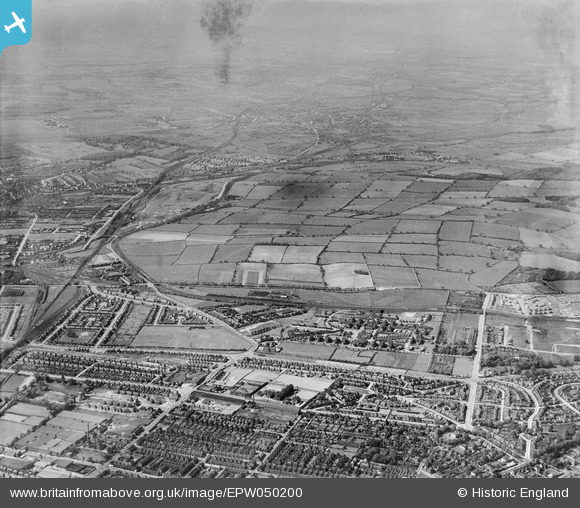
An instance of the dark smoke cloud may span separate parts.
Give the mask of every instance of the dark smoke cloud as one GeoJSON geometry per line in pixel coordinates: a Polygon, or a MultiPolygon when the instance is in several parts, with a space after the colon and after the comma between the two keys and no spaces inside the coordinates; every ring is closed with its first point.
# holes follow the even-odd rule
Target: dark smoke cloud
{"type": "Polygon", "coordinates": [[[219,49],[221,54],[216,69],[216,74],[219,80],[224,84],[229,84],[231,79],[231,67],[232,51],[240,42],[241,31],[245,24],[252,14],[253,6],[250,0],[206,0],[203,5],[200,24],[206,31],[210,41],[216,45],[219,49]]]}

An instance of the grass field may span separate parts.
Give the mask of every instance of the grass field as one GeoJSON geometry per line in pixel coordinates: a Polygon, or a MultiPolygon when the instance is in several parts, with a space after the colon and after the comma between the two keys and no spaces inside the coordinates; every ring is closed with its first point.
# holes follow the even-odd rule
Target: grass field
{"type": "Polygon", "coordinates": [[[469,277],[469,282],[479,287],[492,287],[496,285],[510,273],[517,268],[518,263],[514,261],[500,261],[495,263],[491,266],[480,271],[474,274],[469,277]]]}
{"type": "Polygon", "coordinates": [[[202,329],[191,329],[187,326],[144,326],[131,343],[131,347],[146,348],[191,349],[228,351],[246,351],[251,345],[251,343],[230,331],[224,328],[219,328],[215,327],[202,329]]]}
{"type": "Polygon", "coordinates": [[[369,288],[373,287],[373,281],[368,268],[366,264],[346,263],[340,263],[323,266],[324,280],[329,287],[348,288],[369,288]]]}
{"type": "Polygon", "coordinates": [[[392,287],[395,288],[407,288],[420,287],[413,268],[407,267],[389,267],[385,266],[369,265],[374,284],[379,289],[392,287]]]}
{"type": "Polygon", "coordinates": [[[437,256],[425,255],[412,255],[404,254],[400,257],[402,257],[407,265],[416,269],[421,268],[436,270],[438,264],[438,260],[437,256]]]}
{"type": "Polygon", "coordinates": [[[364,260],[370,265],[375,265],[397,267],[404,267],[408,265],[403,259],[401,255],[397,254],[364,254],[364,260]]]}
{"type": "Polygon", "coordinates": [[[431,244],[433,245],[437,243],[437,235],[433,233],[396,233],[396,232],[391,235],[387,241],[388,244],[431,244]]]}
{"type": "Polygon", "coordinates": [[[336,348],[331,346],[319,345],[313,345],[304,343],[286,342],[282,342],[282,354],[304,358],[328,360],[333,354],[336,348]]]}
{"type": "Polygon", "coordinates": [[[393,233],[399,233],[403,234],[407,233],[422,234],[437,234],[441,226],[442,222],[435,220],[425,220],[419,219],[415,220],[403,219],[398,224],[393,233]]]}
{"type": "Polygon", "coordinates": [[[450,241],[441,241],[439,244],[439,251],[440,255],[474,256],[477,256],[491,258],[492,252],[491,248],[487,246],[478,244],[450,241]]]}
{"type": "Polygon", "coordinates": [[[554,347],[554,352],[557,353],[563,353],[575,355],[580,355],[580,345],[555,344],[554,347]]]}
{"type": "Polygon", "coordinates": [[[378,352],[373,359],[373,364],[380,366],[407,370],[412,369],[416,362],[418,355],[411,353],[380,352],[378,352]]]}
{"type": "Polygon", "coordinates": [[[270,266],[268,274],[268,282],[272,284],[309,286],[323,286],[323,281],[321,267],[314,264],[274,264],[270,266]]]}
{"type": "Polygon", "coordinates": [[[327,249],[328,252],[347,252],[370,253],[376,253],[380,252],[382,247],[382,243],[378,242],[351,242],[333,241],[328,244],[327,249]]]}
{"type": "Polygon", "coordinates": [[[471,236],[471,232],[473,224],[472,222],[452,222],[448,221],[443,223],[439,232],[439,236],[440,240],[449,241],[464,242],[468,242],[471,236]]]}
{"type": "Polygon", "coordinates": [[[575,354],[580,354],[580,323],[573,321],[551,319],[531,318],[528,321],[532,328],[532,334],[533,338],[530,345],[533,345],[533,350],[555,352],[555,345],[557,344],[558,352],[568,352],[565,346],[579,346],[574,350],[575,354]]]}
{"type": "Polygon", "coordinates": [[[472,333],[478,329],[479,321],[479,314],[461,313],[453,313],[447,312],[444,317],[443,328],[445,332],[445,337],[448,343],[456,343],[468,340],[472,333]]]}
{"type": "Polygon", "coordinates": [[[211,261],[218,246],[215,244],[205,244],[201,245],[189,246],[185,248],[178,259],[175,263],[181,265],[186,265],[207,263],[211,261]]]}
{"type": "Polygon", "coordinates": [[[350,349],[336,348],[333,355],[330,359],[333,361],[350,363],[363,364],[370,364],[374,354],[362,356],[359,351],[351,350],[350,349]]]}
{"type": "Polygon", "coordinates": [[[255,262],[280,263],[284,256],[287,246],[269,245],[255,245],[249,258],[248,261],[255,262]]]}
{"type": "Polygon", "coordinates": [[[267,264],[263,263],[238,263],[236,268],[235,281],[236,283],[253,285],[264,284],[266,277],[267,264]]]}
{"type": "Polygon", "coordinates": [[[420,283],[423,288],[440,289],[463,290],[477,290],[476,286],[469,283],[466,275],[461,273],[443,272],[442,271],[419,268],[416,270],[420,283]]]}
{"type": "MultiPolygon", "coordinates": [[[[306,168],[288,174],[278,171],[264,172],[233,184],[229,195],[236,197],[222,209],[188,217],[176,224],[169,223],[131,234],[121,241],[121,250],[154,279],[169,282],[259,285],[339,288],[344,290],[391,287],[473,291],[493,288],[519,266],[533,268],[554,268],[566,271],[580,271],[580,262],[556,256],[554,250],[575,251],[579,230],[576,214],[553,208],[540,208],[525,199],[546,196],[571,196],[570,186],[577,190],[578,186],[564,181],[548,182],[539,179],[501,178],[463,179],[454,177],[452,172],[443,178],[415,177],[401,174],[394,164],[345,162],[334,165],[306,168]]],[[[179,198],[174,193],[164,195],[168,206],[178,206],[170,200],[179,198]]],[[[477,167],[477,172],[489,174],[484,168],[477,167]]]]}
{"type": "Polygon", "coordinates": [[[558,281],[554,281],[550,282],[550,285],[558,289],[564,293],[580,293],[580,280],[562,280],[558,281]]]}
{"type": "Polygon", "coordinates": [[[549,253],[538,253],[526,252],[521,255],[520,262],[522,266],[534,268],[552,268],[566,272],[580,272],[580,261],[577,261],[560,257],[549,253]]]}
{"type": "Polygon", "coordinates": [[[429,368],[429,372],[439,374],[450,375],[453,373],[455,361],[455,356],[439,355],[433,355],[433,360],[429,368]]]}
{"type": "Polygon", "coordinates": [[[465,357],[456,357],[452,372],[452,376],[466,377],[470,376],[472,372],[473,368],[473,359],[465,357]]]}
{"type": "Polygon", "coordinates": [[[121,240],[122,249],[128,256],[135,257],[153,256],[158,255],[164,256],[179,255],[183,252],[186,247],[185,241],[180,240],[171,240],[173,241],[161,242],[144,242],[125,244],[121,240]]]}
{"type": "Polygon", "coordinates": [[[456,272],[468,273],[479,272],[479,271],[489,267],[493,262],[490,258],[448,255],[439,257],[439,268],[442,270],[446,270],[456,272]]]}
{"type": "Polygon", "coordinates": [[[519,228],[521,240],[525,246],[533,249],[542,248],[554,249],[571,250],[573,251],[577,248],[578,242],[575,238],[564,238],[555,234],[536,231],[525,228],[519,228]]]}
{"type": "Polygon", "coordinates": [[[25,382],[29,379],[27,376],[16,374],[12,374],[4,380],[0,386],[0,396],[3,397],[7,396],[12,397],[25,382]]]}
{"type": "Polygon", "coordinates": [[[0,445],[5,446],[11,444],[14,440],[31,431],[33,427],[27,425],[2,419],[0,421],[0,445]]]}
{"type": "Polygon", "coordinates": [[[227,244],[218,246],[213,259],[214,263],[229,262],[246,261],[252,250],[253,246],[252,244],[227,244]]]}
{"type": "Polygon", "coordinates": [[[320,264],[324,265],[328,264],[339,263],[355,263],[362,264],[366,263],[365,253],[349,252],[324,252],[320,257],[320,264]]]}
{"type": "Polygon", "coordinates": [[[203,283],[230,284],[233,278],[236,265],[232,263],[222,263],[218,264],[207,264],[201,265],[198,277],[200,282],[203,283]]]}

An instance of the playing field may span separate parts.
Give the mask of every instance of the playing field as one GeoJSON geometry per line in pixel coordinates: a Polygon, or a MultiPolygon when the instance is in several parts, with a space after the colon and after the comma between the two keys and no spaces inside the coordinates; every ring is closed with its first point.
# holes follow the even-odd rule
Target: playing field
{"type": "Polygon", "coordinates": [[[130,347],[146,348],[189,349],[234,351],[243,351],[249,349],[251,343],[233,332],[225,328],[214,327],[202,329],[197,329],[186,326],[155,326],[143,326],[132,342],[130,347]]]}
{"type": "Polygon", "coordinates": [[[331,358],[336,348],[330,346],[290,342],[282,342],[282,354],[287,355],[305,358],[327,360],[331,358]]]}
{"type": "Polygon", "coordinates": [[[528,322],[532,327],[533,340],[530,342],[534,350],[556,352],[556,347],[559,352],[572,352],[576,354],[580,354],[580,323],[573,321],[560,320],[554,319],[530,318],[528,322]],[[573,350],[565,346],[577,346],[573,350]]]}

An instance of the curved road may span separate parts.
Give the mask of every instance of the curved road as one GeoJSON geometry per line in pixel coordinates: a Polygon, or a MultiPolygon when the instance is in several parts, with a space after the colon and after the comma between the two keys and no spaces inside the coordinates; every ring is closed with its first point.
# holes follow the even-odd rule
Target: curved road
{"type": "Polygon", "coordinates": [[[555,397],[565,406],[570,410],[574,412],[579,415],[580,415],[580,410],[575,408],[570,402],[565,399],[564,398],[560,393],[561,390],[568,386],[579,385],[580,385],[580,383],[566,383],[568,384],[561,385],[556,388],[553,393],[554,393],[555,397]]]}

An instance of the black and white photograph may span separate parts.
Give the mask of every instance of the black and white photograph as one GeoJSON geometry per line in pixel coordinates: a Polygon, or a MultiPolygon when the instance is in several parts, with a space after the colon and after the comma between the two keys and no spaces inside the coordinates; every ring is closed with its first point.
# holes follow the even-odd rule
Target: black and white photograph
{"type": "MultiPolygon", "coordinates": [[[[251,485],[306,479],[546,479],[528,496],[537,500],[572,496],[556,479],[580,478],[580,1],[565,0],[2,0],[3,41],[16,41],[0,54],[0,479],[19,479],[142,479],[151,488],[164,479],[258,480],[251,485]]],[[[513,496],[488,496],[470,488],[468,498],[513,496]]]]}

